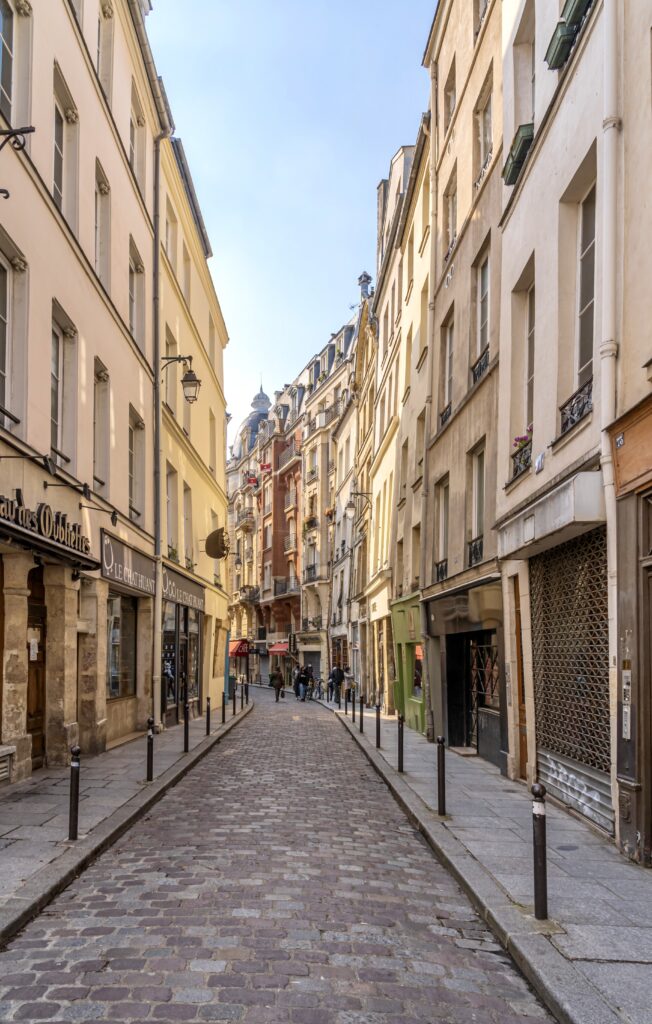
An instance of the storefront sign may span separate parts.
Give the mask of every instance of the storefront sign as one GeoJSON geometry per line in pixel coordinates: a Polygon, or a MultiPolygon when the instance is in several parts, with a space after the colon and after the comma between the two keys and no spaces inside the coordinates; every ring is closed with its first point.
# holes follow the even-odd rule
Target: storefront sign
{"type": "Polygon", "coordinates": [[[125,544],[117,538],[102,530],[102,556],[101,573],[103,577],[134,590],[153,596],[155,592],[156,573],[154,560],[135,549],[125,544]]]}
{"type": "Polygon", "coordinates": [[[0,495],[0,520],[28,531],[46,540],[51,541],[86,556],[90,555],[90,540],[82,534],[82,526],[77,523],[69,523],[66,513],[54,512],[48,504],[40,503],[34,511],[25,506],[19,492],[15,500],[0,495]]]}
{"type": "Polygon", "coordinates": [[[163,599],[203,612],[205,605],[205,592],[203,588],[192,580],[164,565],[163,570],[163,599]]]}

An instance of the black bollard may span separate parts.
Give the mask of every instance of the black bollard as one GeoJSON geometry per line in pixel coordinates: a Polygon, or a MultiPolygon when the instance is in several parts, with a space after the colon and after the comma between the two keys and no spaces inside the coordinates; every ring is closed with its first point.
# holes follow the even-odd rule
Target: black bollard
{"type": "Polygon", "coordinates": [[[186,689],[184,703],[184,753],[188,753],[189,749],[189,703],[186,689]]]}
{"type": "Polygon", "coordinates": [[[348,691],[349,690],[345,689],[344,696],[344,711],[345,715],[348,715],[348,691]]]}
{"type": "Polygon", "coordinates": [[[207,696],[206,703],[206,735],[209,736],[211,729],[211,705],[210,696],[207,696]]]}
{"type": "Polygon", "coordinates": [[[364,704],[364,698],[362,693],[360,694],[359,715],[359,732],[362,733],[364,732],[364,720],[363,716],[364,704]]]}
{"type": "Polygon", "coordinates": [[[233,715],[235,716],[237,712],[236,707],[236,702],[237,694],[236,690],[238,685],[234,683],[232,698],[233,706],[233,715]]]}
{"type": "Polygon", "coordinates": [[[381,708],[380,704],[376,704],[375,711],[376,709],[376,747],[378,750],[381,746],[381,708]]]}
{"type": "Polygon", "coordinates": [[[242,710],[244,707],[244,682],[241,683],[240,702],[240,709],[242,710]]]}
{"type": "Polygon", "coordinates": [[[79,789],[80,781],[80,747],[76,745],[71,748],[71,765],[69,816],[69,840],[77,840],[78,836],[79,789]]]}
{"type": "Polygon", "coordinates": [[[352,722],[355,723],[356,715],[356,705],[355,692],[352,688],[351,695],[351,702],[352,722]]]}
{"type": "Polygon", "coordinates": [[[437,748],[437,774],[438,796],[438,814],[445,817],[446,811],[446,791],[445,768],[445,739],[442,735],[436,738],[437,748]]]}
{"type": "Polygon", "coordinates": [[[543,784],[535,783],[531,789],[533,797],[533,844],[534,866],[534,901],[535,919],[545,921],[548,917],[547,894],[546,830],[546,817],[545,800],[546,790],[543,784]]]}
{"type": "Polygon", "coordinates": [[[398,719],[398,772],[403,774],[404,768],[404,721],[403,717],[399,712],[398,719]]]}
{"type": "Polygon", "coordinates": [[[337,699],[338,709],[341,710],[341,689],[338,685],[337,692],[337,699]]]}
{"type": "Polygon", "coordinates": [[[222,698],[222,717],[221,719],[223,725],[226,720],[226,691],[227,690],[223,689],[222,698]]]}
{"type": "Polygon", "coordinates": [[[149,783],[153,781],[153,770],[154,748],[154,720],[151,716],[147,722],[147,726],[148,730],[147,735],[147,772],[146,779],[149,783]]]}
{"type": "Polygon", "coordinates": [[[245,702],[247,706],[249,703],[249,684],[248,681],[245,685],[245,702]]]}

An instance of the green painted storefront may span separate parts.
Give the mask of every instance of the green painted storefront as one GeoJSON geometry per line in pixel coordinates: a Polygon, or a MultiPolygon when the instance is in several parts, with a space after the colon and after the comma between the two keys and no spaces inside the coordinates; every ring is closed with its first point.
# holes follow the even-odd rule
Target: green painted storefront
{"type": "Polygon", "coordinates": [[[394,699],[397,710],[404,716],[406,724],[425,735],[425,715],[426,709],[423,648],[421,633],[421,618],[420,593],[416,592],[391,604],[391,615],[394,638],[396,677],[394,685],[394,699]]]}

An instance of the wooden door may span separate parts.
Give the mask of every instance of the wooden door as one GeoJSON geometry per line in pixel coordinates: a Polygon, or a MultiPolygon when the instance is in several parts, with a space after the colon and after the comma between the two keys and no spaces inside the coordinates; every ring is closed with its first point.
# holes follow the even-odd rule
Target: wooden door
{"type": "Polygon", "coordinates": [[[32,737],[32,769],[39,768],[45,763],[45,687],[46,665],[46,616],[45,595],[43,581],[43,571],[40,567],[30,571],[28,578],[29,595],[28,600],[27,645],[28,669],[27,702],[27,731],[32,737]]]}
{"type": "Polygon", "coordinates": [[[527,747],[526,709],[525,704],[522,634],[519,579],[517,575],[513,578],[515,619],[516,661],[519,717],[518,729],[519,741],[519,778],[526,779],[528,754],[527,747]]]}

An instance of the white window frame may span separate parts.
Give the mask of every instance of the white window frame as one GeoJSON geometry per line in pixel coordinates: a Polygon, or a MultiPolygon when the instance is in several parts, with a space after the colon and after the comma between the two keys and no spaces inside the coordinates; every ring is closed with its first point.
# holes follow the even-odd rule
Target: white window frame
{"type": "Polygon", "coordinates": [[[596,247],[597,215],[597,193],[595,180],[588,189],[579,204],[579,210],[577,240],[577,306],[576,329],[576,384],[578,388],[586,384],[593,375],[593,369],[595,338],[595,307],[596,247]],[[590,309],[592,314],[591,353],[589,360],[580,365],[581,355],[581,328],[582,318],[590,309]],[[582,307],[582,276],[583,262],[592,251],[593,258],[593,279],[591,299],[582,307]],[[585,205],[592,192],[593,194],[594,217],[593,228],[593,235],[589,244],[583,249],[583,234],[585,205]],[[591,371],[587,376],[585,372],[588,367],[591,371]]]}
{"type": "Polygon", "coordinates": [[[65,175],[65,141],[66,121],[65,114],[56,95],[54,101],[54,126],[53,149],[53,198],[58,209],[63,213],[64,205],[65,175]],[[58,118],[60,118],[61,128],[61,141],[60,146],[57,139],[58,118]],[[60,175],[58,180],[57,173],[57,155],[60,160],[60,175]]]}
{"type": "Polygon", "coordinates": [[[0,0],[0,6],[8,13],[11,27],[11,39],[9,44],[4,34],[0,33],[0,71],[4,69],[5,54],[8,54],[10,63],[8,79],[9,93],[0,79],[0,110],[8,123],[12,123],[14,92],[14,74],[16,54],[16,14],[8,0],[0,0]]]}
{"type": "Polygon", "coordinates": [[[490,256],[488,252],[482,257],[477,269],[477,331],[476,356],[479,357],[489,345],[490,303],[490,256]],[[483,273],[486,269],[486,287],[483,291],[483,273]],[[483,317],[483,303],[486,298],[486,311],[483,317]],[[483,331],[486,333],[483,342],[483,331]]]}

